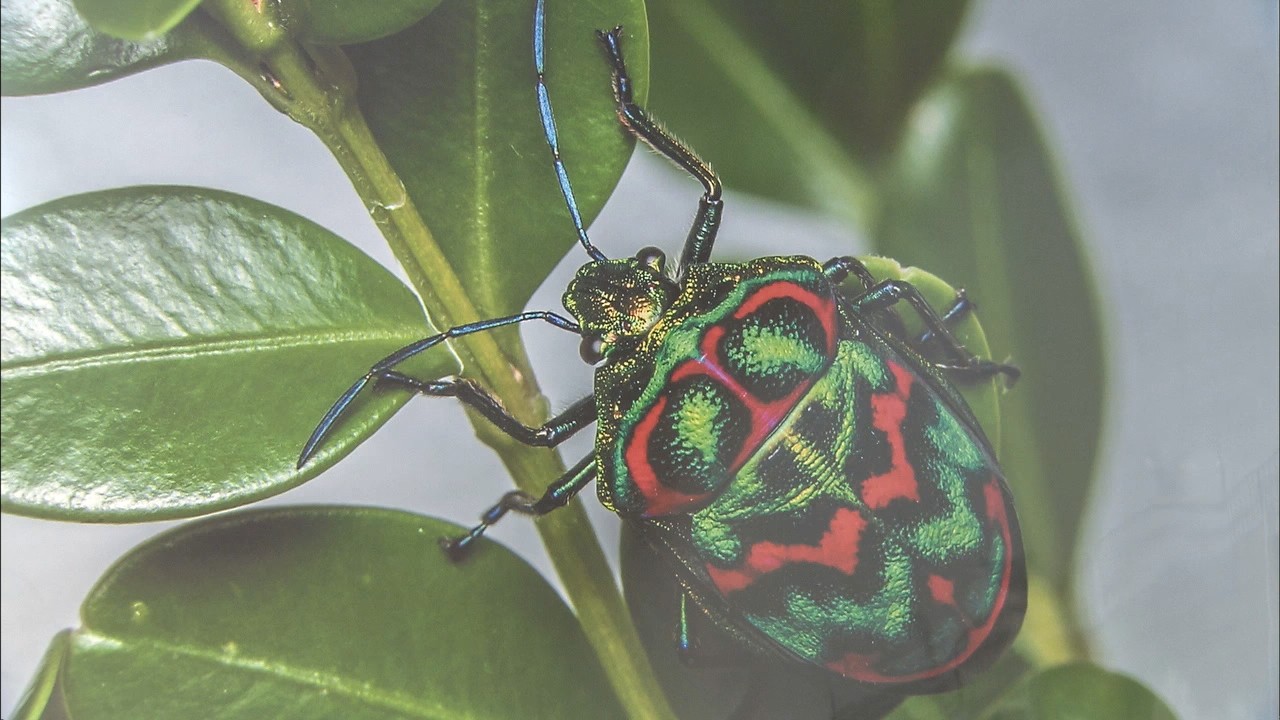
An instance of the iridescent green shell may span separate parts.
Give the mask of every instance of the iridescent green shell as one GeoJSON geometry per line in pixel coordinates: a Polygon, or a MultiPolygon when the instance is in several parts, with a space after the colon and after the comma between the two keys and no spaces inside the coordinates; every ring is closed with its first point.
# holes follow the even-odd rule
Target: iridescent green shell
{"type": "Polygon", "coordinates": [[[862,682],[912,684],[915,692],[952,686],[993,659],[1015,636],[1025,610],[1025,575],[1016,519],[1007,487],[985,438],[958,394],[922,359],[841,303],[815,260],[796,257],[690,267],[682,290],[639,344],[596,371],[599,493],[604,505],[643,524],[647,537],[672,559],[698,604],[762,649],[823,667],[862,682]]]}

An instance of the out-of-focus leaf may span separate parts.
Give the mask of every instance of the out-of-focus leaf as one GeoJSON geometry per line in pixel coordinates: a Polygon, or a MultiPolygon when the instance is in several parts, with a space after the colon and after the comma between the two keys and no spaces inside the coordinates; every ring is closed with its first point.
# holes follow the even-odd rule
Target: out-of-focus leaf
{"type": "Polygon", "coordinates": [[[1126,676],[1108,671],[1090,663],[1077,663],[1047,670],[1032,678],[1027,689],[1027,717],[1033,720],[1073,720],[1077,718],[1088,718],[1092,720],[1176,720],[1176,716],[1154,693],[1138,682],[1126,676]]]}
{"type": "Polygon", "coordinates": [[[172,29],[199,5],[200,0],[74,0],[75,8],[90,26],[106,34],[126,40],[143,41],[157,38],[172,29]]]}
{"type": "Polygon", "coordinates": [[[1081,662],[1051,668],[1025,677],[1013,687],[987,697],[988,702],[966,707],[957,706],[950,696],[914,698],[903,705],[889,720],[1176,720],[1176,716],[1155,694],[1138,682],[1126,676],[1110,672],[1090,663],[1081,662]]]}
{"type": "Polygon", "coordinates": [[[958,71],[931,92],[915,111],[882,193],[883,209],[875,234],[877,251],[930,270],[967,289],[984,319],[995,360],[1011,359],[1024,371],[1020,383],[1003,398],[1003,463],[1019,509],[1031,572],[1048,577],[1060,592],[1068,583],[1072,552],[1093,473],[1101,427],[1104,377],[1100,312],[1081,241],[1060,188],[1052,161],[1019,89],[1005,73],[990,69],[958,71]]]}
{"type": "MultiPolygon", "coordinates": [[[[430,332],[414,295],[387,271],[346,242],[302,217],[256,200],[212,190],[165,187],[135,187],[70,197],[19,213],[3,221],[0,262],[3,272],[2,360],[3,508],[8,512],[73,520],[119,522],[188,516],[245,503],[295,486],[345,454],[391,415],[408,398],[404,392],[370,392],[301,473],[293,467],[309,432],[335,398],[377,358],[430,332]]],[[[444,349],[423,359],[426,376],[447,374],[456,364],[444,349]]]]}
{"type": "MultiPolygon", "coordinates": [[[[822,669],[756,658],[730,638],[715,638],[715,646],[707,653],[714,656],[711,667],[691,668],[678,658],[675,641],[681,589],[671,568],[646,543],[632,526],[624,526],[621,556],[624,589],[634,621],[651,660],[673,706],[684,720],[760,719],[783,717],[793,720],[837,718],[841,720],[873,720],[886,716],[901,700],[900,696],[841,679],[822,669]]],[[[904,268],[892,259],[873,257],[861,259],[877,279],[903,279],[915,285],[932,305],[943,310],[956,298],[956,289],[932,274],[913,267],[904,268]]],[[[999,393],[994,380],[960,386],[960,390],[994,445],[999,442],[1000,422],[999,393]]],[[[976,316],[971,315],[954,326],[956,337],[977,354],[986,353],[986,339],[976,316]]],[[[982,677],[1006,684],[1014,682],[1022,669],[1012,669],[1016,660],[1003,661],[982,677]]],[[[901,312],[901,318],[912,337],[923,329],[912,312],[901,312]]]]}
{"type": "Polygon", "coordinates": [[[84,602],[81,627],[73,632],[63,675],[67,704],[77,720],[222,718],[334,720],[493,718],[618,718],[622,713],[575,618],[556,593],[532,568],[502,546],[483,540],[465,564],[450,563],[437,545],[437,538],[464,530],[442,521],[385,509],[310,507],[255,510],[189,524],[138,547],[109,570],[84,602]]]}
{"type": "MultiPolygon", "coordinates": [[[[520,311],[534,290],[576,241],[538,118],[532,50],[533,0],[448,0],[418,24],[386,39],[346,48],[360,78],[359,101],[369,125],[480,312],[488,317],[520,311]]],[[[621,0],[603,4],[581,0],[547,3],[546,77],[557,120],[561,148],[584,218],[589,221],[600,209],[629,158],[632,143],[619,126],[612,97],[609,68],[594,30],[624,24],[627,60],[642,100],[648,72],[648,45],[644,6],[639,0],[621,0]]]]}
{"type": "Polygon", "coordinates": [[[729,186],[771,198],[823,209],[846,218],[858,215],[857,199],[867,193],[864,165],[873,165],[893,147],[911,106],[939,70],[969,3],[962,0],[922,3],[899,3],[871,0],[802,4],[720,0],[653,0],[649,3],[654,46],[652,110],[715,166],[729,186]]]}
{"type": "Polygon", "coordinates": [[[344,44],[370,41],[396,33],[413,25],[435,9],[443,0],[379,0],[375,3],[364,0],[284,0],[284,13],[300,24],[296,31],[301,39],[322,44],[344,44]]]}
{"type": "Polygon", "coordinates": [[[8,96],[50,93],[96,85],[153,67],[199,56],[207,45],[193,28],[184,25],[167,34],[145,41],[133,42],[110,37],[90,27],[69,0],[4,0],[0,6],[4,20],[0,30],[0,94],[8,96]]]}

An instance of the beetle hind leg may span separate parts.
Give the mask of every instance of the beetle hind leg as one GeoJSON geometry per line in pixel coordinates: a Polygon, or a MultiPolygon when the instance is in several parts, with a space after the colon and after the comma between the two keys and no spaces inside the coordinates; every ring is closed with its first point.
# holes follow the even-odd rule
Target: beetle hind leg
{"type": "Polygon", "coordinates": [[[865,292],[850,301],[856,311],[880,317],[889,317],[899,326],[901,321],[893,312],[897,303],[905,300],[920,318],[926,329],[911,345],[935,366],[961,381],[979,381],[1003,374],[1007,386],[1012,386],[1020,375],[1020,370],[1015,366],[977,357],[956,338],[950,327],[973,311],[974,305],[963,290],[958,291],[955,299],[943,314],[939,315],[910,282],[893,279],[875,282],[861,262],[853,258],[837,258],[824,265],[824,270],[833,282],[838,282],[852,274],[856,275],[867,288],[865,292]]]}

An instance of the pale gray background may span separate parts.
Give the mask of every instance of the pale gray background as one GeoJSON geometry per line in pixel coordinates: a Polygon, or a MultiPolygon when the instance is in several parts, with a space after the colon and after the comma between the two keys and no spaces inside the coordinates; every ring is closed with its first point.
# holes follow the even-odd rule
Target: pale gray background
{"type": "MultiPolygon", "coordinates": [[[[1084,539],[1081,576],[1086,621],[1104,662],[1153,684],[1186,718],[1277,718],[1277,337],[1277,14],[1275,1],[1111,0],[1047,2],[980,1],[959,42],[961,56],[1001,61],[1020,75],[1060,159],[1105,299],[1111,382],[1100,484],[1084,539]]],[[[3,215],[68,194],[142,183],[194,184],[233,190],[293,209],[356,242],[381,261],[394,265],[353,191],[317,139],[270,109],[251,88],[212,63],[184,63],[93,89],[43,98],[3,100],[3,215]]],[[[466,523],[509,486],[496,459],[475,441],[452,402],[418,400],[332,472],[270,502],[375,504],[420,511],[466,523]]],[[[115,557],[171,524],[88,527],[3,516],[2,709],[11,709],[53,633],[75,623],[78,602],[115,557]]],[[[694,185],[649,157],[638,157],[592,234],[606,252],[619,255],[651,243],[676,251],[698,194],[694,185]]],[[[864,247],[859,240],[828,220],[730,195],[722,248],[741,255],[804,252],[823,257],[864,247]]],[[[540,326],[526,332],[545,391],[561,407],[589,391],[590,372],[578,363],[573,339],[540,326]]],[[[492,533],[545,571],[549,565],[529,522],[513,518],[492,533]]],[[[533,307],[557,307],[560,290],[582,257],[570,255],[534,299],[533,307]]],[[[602,533],[614,537],[616,520],[589,502],[602,533]]],[[[565,450],[571,460],[588,450],[584,437],[565,450]]]]}

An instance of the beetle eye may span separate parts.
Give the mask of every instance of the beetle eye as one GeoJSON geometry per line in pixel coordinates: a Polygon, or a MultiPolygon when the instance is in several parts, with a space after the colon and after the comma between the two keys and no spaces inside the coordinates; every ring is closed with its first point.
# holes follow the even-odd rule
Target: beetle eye
{"type": "Polygon", "coordinates": [[[658,248],[650,246],[643,248],[637,252],[636,257],[642,264],[650,267],[656,271],[662,272],[665,265],[665,253],[658,248]]]}
{"type": "Polygon", "coordinates": [[[604,342],[599,336],[591,335],[584,336],[580,345],[580,355],[584,362],[590,365],[596,365],[604,359],[604,342]]]}

